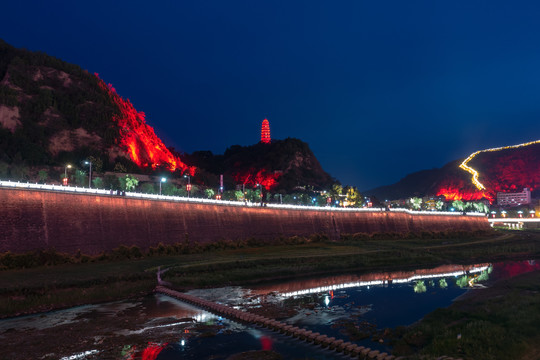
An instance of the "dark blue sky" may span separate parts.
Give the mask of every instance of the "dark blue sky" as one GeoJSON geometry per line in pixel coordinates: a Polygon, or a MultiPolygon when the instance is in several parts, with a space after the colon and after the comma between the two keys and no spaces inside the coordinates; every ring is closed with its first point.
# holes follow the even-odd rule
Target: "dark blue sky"
{"type": "Polygon", "coordinates": [[[540,2],[478,1],[294,1],[128,1],[21,1],[3,3],[0,37],[12,45],[45,52],[99,74],[105,81],[113,84],[120,95],[131,100],[137,109],[146,113],[148,122],[168,145],[181,151],[210,150],[219,154],[232,144],[248,145],[259,141],[260,125],[265,116],[269,119],[273,138],[296,137],[308,142],[324,168],[343,183],[366,189],[395,182],[410,172],[436,167],[483,148],[513,144],[540,139],[540,2]]]}

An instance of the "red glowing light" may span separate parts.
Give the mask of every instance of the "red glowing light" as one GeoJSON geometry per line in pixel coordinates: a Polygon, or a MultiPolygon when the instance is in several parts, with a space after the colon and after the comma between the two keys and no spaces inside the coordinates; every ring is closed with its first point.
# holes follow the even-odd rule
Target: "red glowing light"
{"type": "Polygon", "coordinates": [[[272,347],[273,343],[272,339],[266,336],[261,336],[260,340],[261,342],[261,346],[263,351],[272,350],[272,347]]]}
{"type": "Polygon", "coordinates": [[[476,180],[473,176],[473,183],[481,188],[484,187],[483,194],[492,201],[495,199],[498,192],[517,192],[524,188],[529,188],[532,192],[540,186],[540,168],[537,164],[540,159],[540,140],[536,140],[528,143],[478,151],[472,154],[462,163],[461,168],[474,175],[476,174],[476,180]]]}
{"type": "Polygon", "coordinates": [[[493,271],[493,276],[499,279],[502,279],[516,276],[521,274],[540,270],[540,262],[532,261],[517,261],[513,262],[501,263],[494,264],[493,271]]]}
{"type": "Polygon", "coordinates": [[[442,186],[436,194],[438,196],[443,195],[447,201],[461,200],[468,201],[476,201],[481,200],[485,198],[491,202],[493,201],[493,196],[485,191],[481,191],[474,189],[458,188],[450,185],[448,186],[442,186]]]}
{"type": "Polygon", "coordinates": [[[111,84],[107,85],[95,74],[98,78],[100,87],[106,92],[119,109],[120,113],[113,116],[113,120],[120,126],[120,147],[128,153],[132,161],[141,167],[150,167],[154,170],[158,165],[163,165],[172,172],[179,169],[183,172],[187,172],[193,176],[197,168],[188,166],[177,157],[170,152],[163,143],[156,135],[152,127],[145,123],[145,112],[138,112],[133,106],[129,100],[125,100],[117,94],[114,88],[111,84]]]}
{"type": "Polygon", "coordinates": [[[153,343],[149,343],[147,348],[143,351],[141,358],[141,360],[155,360],[159,354],[167,344],[161,345],[153,343]]]}
{"type": "Polygon", "coordinates": [[[66,177],[62,179],[63,186],[67,186],[68,184],[68,178],[66,177]]]}
{"type": "Polygon", "coordinates": [[[269,143],[271,142],[270,131],[269,121],[266,119],[264,119],[262,123],[261,132],[261,142],[264,143],[269,143]]]}
{"type": "Polygon", "coordinates": [[[282,173],[272,172],[274,173],[269,172],[264,169],[258,171],[255,169],[250,169],[249,171],[242,173],[238,173],[233,176],[236,182],[254,187],[258,184],[262,185],[266,190],[271,190],[278,185],[278,180],[282,173]]]}

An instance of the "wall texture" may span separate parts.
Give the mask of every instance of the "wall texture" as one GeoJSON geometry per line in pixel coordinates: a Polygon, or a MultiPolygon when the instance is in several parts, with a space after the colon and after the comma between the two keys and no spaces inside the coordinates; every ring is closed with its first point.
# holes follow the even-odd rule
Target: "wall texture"
{"type": "Polygon", "coordinates": [[[80,249],[83,253],[94,254],[123,245],[136,245],[144,249],[161,243],[168,244],[183,242],[187,237],[190,242],[207,243],[224,239],[231,240],[253,238],[269,240],[282,236],[307,235],[324,232],[334,239],[340,234],[352,233],[441,231],[452,230],[472,231],[490,229],[485,217],[450,216],[444,215],[412,215],[404,213],[379,212],[341,213],[326,211],[283,210],[255,207],[240,207],[134,199],[117,196],[88,195],[41,191],[0,188],[0,251],[24,252],[33,250],[52,248],[62,252],[74,253],[80,249]]]}

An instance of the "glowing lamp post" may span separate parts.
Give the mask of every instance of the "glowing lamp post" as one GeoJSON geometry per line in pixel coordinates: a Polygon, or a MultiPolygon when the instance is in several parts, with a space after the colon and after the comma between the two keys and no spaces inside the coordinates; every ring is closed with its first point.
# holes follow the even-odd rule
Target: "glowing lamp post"
{"type": "Polygon", "coordinates": [[[186,189],[188,193],[188,198],[190,198],[190,194],[191,188],[192,187],[190,181],[190,175],[183,175],[185,176],[183,177],[188,179],[188,184],[186,185],[186,189]]]}
{"type": "Polygon", "coordinates": [[[503,218],[506,218],[506,213],[508,213],[504,210],[500,212],[502,213],[501,214],[503,218]]]}
{"type": "Polygon", "coordinates": [[[535,211],[535,210],[530,210],[529,213],[532,219],[533,217],[534,219],[535,211]]]}
{"type": "Polygon", "coordinates": [[[258,182],[257,187],[259,187],[260,195],[259,193],[260,199],[260,205],[262,208],[263,204],[263,197],[262,184],[259,184],[258,182]]]}
{"type": "Polygon", "coordinates": [[[160,196],[162,193],[162,183],[166,182],[166,178],[162,177],[160,180],[159,185],[160,185],[159,194],[160,196]]]}
{"type": "Polygon", "coordinates": [[[92,162],[90,161],[85,161],[85,164],[88,165],[89,165],[89,188],[91,188],[92,171],[92,162]]]}
{"type": "Polygon", "coordinates": [[[523,217],[523,211],[519,210],[521,211],[518,211],[518,215],[520,219],[521,218],[523,217]]]}
{"type": "Polygon", "coordinates": [[[494,218],[496,217],[496,211],[492,211],[491,214],[493,219],[494,218]]]}
{"type": "Polygon", "coordinates": [[[70,166],[72,165],[68,164],[65,167],[65,172],[63,180],[63,186],[67,186],[68,185],[67,170],[67,169],[72,167],[70,166]]]}

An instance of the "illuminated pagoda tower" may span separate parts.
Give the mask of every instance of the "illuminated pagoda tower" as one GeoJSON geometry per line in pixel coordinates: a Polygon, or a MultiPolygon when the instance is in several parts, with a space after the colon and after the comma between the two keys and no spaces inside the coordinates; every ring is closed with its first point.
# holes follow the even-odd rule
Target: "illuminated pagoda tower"
{"type": "Polygon", "coordinates": [[[269,121],[266,119],[264,119],[262,123],[261,130],[261,142],[264,143],[269,143],[271,142],[270,131],[269,121]]]}

